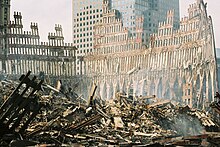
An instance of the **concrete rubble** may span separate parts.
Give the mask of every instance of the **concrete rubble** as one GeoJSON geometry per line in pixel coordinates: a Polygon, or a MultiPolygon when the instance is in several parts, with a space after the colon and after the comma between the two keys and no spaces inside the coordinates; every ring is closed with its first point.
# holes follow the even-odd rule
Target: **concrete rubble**
{"type": "Polygon", "coordinates": [[[115,99],[105,100],[98,98],[95,93],[98,86],[93,84],[88,101],[76,94],[65,92],[39,81],[34,77],[30,80],[30,72],[20,78],[20,83],[6,80],[1,82],[0,87],[1,94],[0,125],[1,130],[0,137],[0,146],[15,146],[19,147],[24,146],[107,146],[111,145],[116,146],[216,146],[220,144],[220,139],[219,124],[214,120],[215,116],[207,113],[204,111],[194,109],[174,103],[169,100],[157,99],[155,95],[144,97],[137,97],[127,96],[123,93],[116,93],[115,99]]]}

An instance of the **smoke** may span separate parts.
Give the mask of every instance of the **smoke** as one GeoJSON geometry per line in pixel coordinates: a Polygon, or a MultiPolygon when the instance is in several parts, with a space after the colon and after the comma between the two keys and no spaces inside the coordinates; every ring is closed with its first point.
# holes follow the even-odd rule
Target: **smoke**
{"type": "Polygon", "coordinates": [[[201,124],[198,118],[196,118],[186,114],[179,114],[174,120],[173,128],[174,126],[176,129],[178,134],[185,136],[192,136],[199,135],[204,134],[202,133],[206,130],[205,129],[201,124]]]}

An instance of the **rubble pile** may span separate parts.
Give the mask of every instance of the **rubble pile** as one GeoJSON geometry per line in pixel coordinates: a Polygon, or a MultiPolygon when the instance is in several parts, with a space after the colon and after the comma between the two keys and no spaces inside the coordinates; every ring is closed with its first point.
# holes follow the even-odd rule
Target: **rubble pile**
{"type": "Polygon", "coordinates": [[[0,81],[0,104],[2,104],[4,100],[6,100],[8,96],[12,93],[15,88],[16,83],[12,81],[7,80],[4,80],[0,81]]]}
{"type": "MultiPolygon", "coordinates": [[[[121,146],[178,146],[187,146],[191,145],[200,146],[214,146],[220,143],[219,125],[213,121],[211,117],[202,111],[191,109],[187,106],[181,107],[168,100],[157,99],[153,96],[135,98],[119,93],[116,94],[116,98],[111,100],[105,101],[94,96],[97,86],[93,85],[88,102],[79,96],[72,98],[52,88],[54,92],[48,93],[44,91],[33,93],[32,97],[37,97],[38,102],[42,107],[36,111],[31,111],[28,104],[23,109],[28,108],[26,117],[29,119],[27,127],[21,131],[18,126],[16,130],[10,127],[17,123],[18,118],[22,117],[21,109],[16,108],[14,111],[8,113],[10,117],[0,123],[9,128],[2,134],[0,142],[1,146],[33,146],[45,144],[45,146],[73,146],[77,145],[82,146],[106,146],[110,145],[121,146]],[[29,116],[34,112],[38,112],[32,117],[29,116]],[[6,121],[11,120],[11,124],[6,121]]],[[[6,108],[1,107],[0,120],[1,121],[3,115],[1,113],[6,113],[6,108]]],[[[20,119],[21,125],[24,121],[20,119]]]]}

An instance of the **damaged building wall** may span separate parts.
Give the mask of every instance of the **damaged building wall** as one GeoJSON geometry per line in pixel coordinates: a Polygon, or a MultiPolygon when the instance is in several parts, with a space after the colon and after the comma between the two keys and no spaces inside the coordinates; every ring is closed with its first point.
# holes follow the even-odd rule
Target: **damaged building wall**
{"type": "MultiPolygon", "coordinates": [[[[0,59],[4,59],[3,48],[3,34],[4,33],[0,32],[0,59]]],[[[2,60],[0,60],[0,71],[2,71],[2,60]]]]}
{"type": "Polygon", "coordinates": [[[100,86],[100,95],[103,97],[110,98],[114,97],[114,93],[118,91],[125,92],[137,96],[150,95],[154,94],[158,97],[171,99],[182,102],[184,97],[187,96],[184,87],[188,84],[192,84],[192,90],[189,91],[193,98],[191,103],[193,107],[205,108],[213,99],[214,94],[217,89],[216,60],[213,29],[211,17],[207,16],[206,6],[202,0],[197,0],[197,2],[191,5],[188,10],[188,17],[182,18],[180,22],[180,28],[176,29],[174,26],[174,11],[172,10],[168,11],[166,21],[159,24],[158,33],[151,35],[149,47],[148,48],[142,44],[142,39],[143,25],[142,27],[143,18],[139,18],[135,21],[140,24],[136,31],[137,32],[135,37],[130,37],[129,33],[126,28],[123,27],[121,20],[117,18],[116,11],[108,9],[108,2],[103,3],[103,17],[102,21],[96,24],[94,34],[95,41],[94,48],[95,46],[94,52],[88,54],[85,58],[87,75],[95,80],[100,86]]]}
{"type": "Polygon", "coordinates": [[[15,12],[14,15],[14,21],[10,21],[7,27],[6,39],[7,41],[7,47],[0,47],[6,49],[6,52],[1,53],[1,55],[6,57],[5,63],[0,62],[2,64],[0,67],[4,67],[0,71],[6,74],[13,77],[25,73],[29,70],[31,70],[33,74],[38,75],[41,73],[44,75],[47,75],[51,77],[61,77],[59,78],[66,77],[64,78],[75,76],[76,67],[75,63],[76,49],[72,44],[68,43],[64,43],[64,39],[62,31],[62,27],[59,25],[55,25],[55,33],[48,33],[48,42],[41,42],[40,39],[38,27],[37,23],[31,23],[30,28],[32,29],[29,31],[23,31],[22,17],[21,13],[15,12]]]}
{"type": "Polygon", "coordinates": [[[4,64],[5,66],[6,54],[6,49],[8,48],[7,37],[7,26],[10,20],[10,0],[0,0],[0,60],[1,58],[0,63],[0,75],[5,67],[4,64]]]}

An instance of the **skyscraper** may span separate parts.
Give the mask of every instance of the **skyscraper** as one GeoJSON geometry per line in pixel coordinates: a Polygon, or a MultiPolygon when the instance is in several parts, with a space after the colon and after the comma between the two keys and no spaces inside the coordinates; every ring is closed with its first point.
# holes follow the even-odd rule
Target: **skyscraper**
{"type": "Polygon", "coordinates": [[[78,48],[77,55],[77,74],[81,74],[84,73],[82,58],[85,54],[86,53],[91,52],[93,48],[93,27],[95,23],[101,19],[102,15],[102,1],[104,0],[73,0],[73,41],[74,45],[78,48]]]}
{"type": "Polygon", "coordinates": [[[174,22],[178,27],[179,13],[179,0],[111,0],[111,5],[112,9],[116,9],[120,11],[124,27],[127,27],[133,35],[134,37],[136,33],[136,28],[137,24],[136,23],[136,19],[139,17],[144,17],[144,22],[143,27],[144,31],[143,36],[143,42],[146,44],[148,42],[149,36],[152,33],[156,33],[158,25],[158,22],[161,22],[166,20],[167,11],[173,9],[175,10],[175,20],[177,20],[178,21],[174,22]]]}

